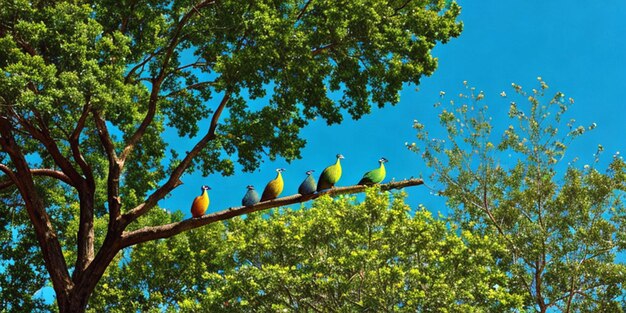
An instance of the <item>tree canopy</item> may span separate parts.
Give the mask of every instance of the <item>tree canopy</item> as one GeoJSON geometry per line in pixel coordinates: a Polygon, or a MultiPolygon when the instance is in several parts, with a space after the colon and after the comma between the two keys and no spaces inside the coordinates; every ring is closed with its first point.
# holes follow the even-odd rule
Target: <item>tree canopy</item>
{"type": "MultiPolygon", "coordinates": [[[[232,175],[236,161],[248,172],[257,167],[263,155],[293,160],[305,143],[298,131],[311,120],[319,117],[331,124],[340,122],[345,115],[356,119],[369,112],[372,104],[380,107],[398,102],[398,92],[405,83],[418,84],[422,76],[432,74],[438,64],[430,51],[437,45],[459,35],[463,25],[456,20],[461,10],[456,3],[442,0],[418,1],[373,0],[343,1],[187,1],[45,1],[1,0],[0,7],[0,155],[3,234],[11,240],[2,246],[2,261],[10,265],[2,276],[8,289],[24,280],[32,282],[18,287],[22,294],[32,294],[32,284],[42,280],[39,252],[55,291],[60,311],[83,311],[100,277],[121,249],[156,237],[142,237],[143,233],[159,233],[156,228],[136,229],[132,226],[178,185],[183,174],[194,171],[232,175]],[[173,128],[181,138],[190,138],[194,146],[183,152],[164,140],[163,132],[173,128]],[[12,270],[21,260],[31,265],[32,275],[12,270]],[[133,240],[127,239],[127,229],[135,229],[133,240]],[[17,251],[29,251],[31,259],[26,259],[17,251]]],[[[1,303],[8,309],[32,307],[32,300],[6,299],[1,303]]]]}
{"type": "MultiPolygon", "coordinates": [[[[359,204],[351,197],[332,198],[325,196],[317,199],[310,208],[292,209],[275,209],[265,215],[259,212],[221,224],[213,224],[205,229],[191,231],[172,238],[139,245],[120,261],[121,267],[111,267],[94,294],[89,310],[94,312],[165,311],[195,312],[199,311],[224,312],[279,311],[332,312],[374,311],[425,312],[435,311],[464,312],[504,311],[521,307],[522,297],[511,292],[506,274],[496,264],[505,249],[505,245],[486,236],[475,235],[446,224],[445,220],[434,217],[423,206],[414,210],[404,204],[404,193],[381,192],[377,187],[366,191],[366,199],[359,204]]],[[[154,212],[156,219],[181,218],[162,212],[154,212]]]]}
{"type": "Polygon", "coordinates": [[[445,197],[454,214],[453,220],[463,229],[477,236],[485,235],[505,246],[507,251],[498,264],[511,278],[511,289],[524,296],[524,308],[529,311],[548,312],[555,309],[564,312],[622,312],[625,294],[626,266],[615,257],[626,249],[626,208],[623,202],[626,189],[626,164],[617,152],[609,161],[602,158],[603,147],[599,145],[592,161],[582,166],[579,156],[566,156],[567,147],[575,138],[596,127],[595,123],[588,126],[577,125],[574,119],[566,119],[568,107],[575,102],[560,91],[549,96],[547,83],[538,77],[538,86],[528,92],[515,83],[511,95],[501,94],[507,100],[509,124],[498,137],[490,116],[485,94],[467,85],[459,97],[443,104],[439,120],[445,131],[446,138],[433,138],[428,131],[433,127],[417,121],[414,125],[419,143],[409,144],[408,148],[418,153],[433,171],[432,180],[440,183],[439,194],[445,197]]]}

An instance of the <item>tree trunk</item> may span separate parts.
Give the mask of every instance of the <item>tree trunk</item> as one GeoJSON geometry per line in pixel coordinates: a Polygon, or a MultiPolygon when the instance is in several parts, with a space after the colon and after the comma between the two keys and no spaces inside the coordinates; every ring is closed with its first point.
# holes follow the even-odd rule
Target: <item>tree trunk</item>
{"type": "Polygon", "coordinates": [[[122,249],[121,242],[121,236],[122,232],[121,228],[111,227],[98,253],[86,269],[75,277],[75,282],[74,286],[66,298],[66,301],[58,301],[59,313],[78,313],[85,312],[89,299],[99,282],[107,268],[111,263],[117,254],[122,249]]]}
{"type": "Polygon", "coordinates": [[[81,313],[86,311],[87,304],[89,295],[85,296],[82,296],[82,298],[78,297],[72,297],[67,299],[64,303],[58,302],[59,313],[81,313]]]}

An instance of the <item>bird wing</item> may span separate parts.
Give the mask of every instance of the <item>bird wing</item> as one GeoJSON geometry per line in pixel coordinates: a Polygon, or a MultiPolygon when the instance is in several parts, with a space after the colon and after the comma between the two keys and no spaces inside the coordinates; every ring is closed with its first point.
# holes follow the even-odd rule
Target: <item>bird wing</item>
{"type": "Polygon", "coordinates": [[[284,183],[281,177],[278,177],[267,184],[262,195],[261,200],[262,201],[264,201],[276,198],[282,191],[284,186],[284,183]]]}
{"type": "Polygon", "coordinates": [[[361,185],[366,184],[370,184],[379,183],[381,180],[382,172],[380,168],[379,168],[366,172],[358,184],[361,185]]]}
{"type": "Polygon", "coordinates": [[[201,195],[195,198],[192,204],[191,211],[193,217],[198,217],[203,215],[206,211],[208,207],[209,203],[209,200],[208,195],[206,192],[201,195]]]}

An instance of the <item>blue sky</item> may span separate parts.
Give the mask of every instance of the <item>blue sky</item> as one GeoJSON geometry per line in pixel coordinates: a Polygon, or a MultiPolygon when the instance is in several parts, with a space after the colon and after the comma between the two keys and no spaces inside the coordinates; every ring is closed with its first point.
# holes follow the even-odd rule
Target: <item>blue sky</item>
{"type": "MultiPolygon", "coordinates": [[[[335,161],[335,154],[342,153],[346,158],[342,162],[344,173],[338,185],[342,186],[356,183],[365,172],[376,167],[378,159],[383,155],[388,159],[386,180],[425,176],[429,173],[419,156],[407,150],[403,143],[414,141],[415,133],[411,126],[415,118],[432,130],[438,126],[437,117],[439,110],[432,105],[439,100],[439,91],[455,94],[463,90],[463,80],[484,92],[495,123],[506,126],[509,122],[505,115],[509,101],[498,96],[502,90],[512,95],[511,83],[515,82],[529,89],[537,86],[536,76],[541,76],[550,86],[550,93],[560,91],[576,100],[567,115],[584,125],[594,122],[599,126],[573,143],[565,158],[581,157],[581,161],[591,160],[598,144],[605,146],[607,160],[614,152],[626,150],[622,127],[626,122],[626,107],[622,94],[626,88],[626,2],[617,0],[597,1],[513,1],[493,0],[471,1],[458,1],[463,8],[460,19],[464,24],[464,30],[460,37],[436,48],[433,53],[439,60],[439,69],[430,77],[424,77],[420,86],[407,85],[402,92],[399,105],[374,110],[371,114],[357,121],[347,118],[342,124],[329,127],[322,121],[314,121],[301,132],[307,143],[300,159],[288,163],[280,159],[274,162],[265,161],[255,173],[237,173],[231,177],[191,175],[183,176],[184,184],[176,189],[168,199],[161,201],[160,205],[171,210],[181,210],[188,215],[192,198],[199,194],[200,186],[206,183],[212,187],[210,213],[239,205],[248,184],[252,184],[261,192],[268,181],[274,178],[276,167],[286,167],[284,196],[294,194],[309,168],[316,170],[316,178],[323,169],[335,161]]],[[[409,205],[425,204],[431,211],[447,211],[442,201],[424,187],[406,188],[409,205]]]]}

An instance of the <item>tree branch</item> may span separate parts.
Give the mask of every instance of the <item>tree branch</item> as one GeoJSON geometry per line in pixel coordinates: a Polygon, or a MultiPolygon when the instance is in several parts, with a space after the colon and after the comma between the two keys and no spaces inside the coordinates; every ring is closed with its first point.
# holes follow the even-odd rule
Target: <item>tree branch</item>
{"type": "Polygon", "coordinates": [[[91,106],[89,101],[84,107],[81,115],[74,130],[68,139],[72,151],[73,157],[81,169],[86,178],[89,189],[94,190],[95,188],[95,182],[91,166],[86,162],[80,150],[79,141],[80,135],[85,127],[86,121],[90,111],[91,106]]]}
{"type": "Polygon", "coordinates": [[[332,43],[316,48],[314,48],[311,52],[313,56],[320,54],[325,51],[329,49],[332,49],[335,45],[336,47],[336,43],[332,43]]]}
{"type": "MultiPolygon", "coordinates": [[[[325,192],[304,196],[298,194],[272,200],[259,203],[252,206],[232,207],[222,211],[202,216],[203,217],[189,219],[179,222],[157,226],[147,227],[129,232],[124,232],[122,236],[122,246],[127,247],[144,242],[173,236],[187,230],[193,229],[219,221],[224,220],[258,211],[304,202],[326,195],[332,196],[357,193],[365,191],[368,187],[364,185],[352,185],[354,186],[338,187],[325,192]]],[[[424,184],[422,179],[409,179],[380,185],[381,190],[388,190],[420,185],[424,184]]]]}
{"type": "Polygon", "coordinates": [[[121,170],[123,163],[118,160],[113,141],[110,136],[105,120],[101,117],[97,111],[93,110],[92,111],[93,118],[97,128],[99,137],[108,159],[109,169],[107,180],[107,192],[109,216],[109,231],[113,227],[120,215],[121,203],[119,196],[119,185],[121,170]]]}
{"type": "MultiPolygon", "coordinates": [[[[125,77],[125,84],[128,84],[130,81],[130,79],[135,73],[139,68],[143,68],[150,60],[160,53],[161,53],[162,50],[157,50],[149,55],[142,61],[129,70],[128,74],[125,77]]],[[[143,70],[139,73],[143,72],[143,70]]]]}
{"type": "MultiPolygon", "coordinates": [[[[42,169],[30,169],[31,175],[36,176],[46,176],[60,180],[64,182],[69,185],[73,185],[71,181],[63,172],[51,169],[40,168],[42,169]]],[[[15,184],[15,179],[11,177],[14,173],[4,164],[0,164],[0,169],[8,175],[11,179],[4,181],[0,182],[0,190],[6,188],[15,184]],[[5,170],[11,171],[11,174],[10,174],[5,170]]]]}
{"type": "MultiPolygon", "coordinates": [[[[16,177],[14,172],[7,166],[4,164],[0,164],[0,170],[2,171],[9,176],[9,182],[8,186],[13,185],[11,184],[17,183],[17,177],[16,177]]],[[[4,181],[3,184],[4,186],[4,181]]]]}
{"type": "Polygon", "coordinates": [[[196,83],[189,85],[186,86],[182,88],[171,92],[164,96],[164,98],[166,98],[177,95],[185,91],[190,90],[197,89],[206,85],[214,85],[217,81],[218,80],[214,80],[210,81],[205,81],[196,83]]]}
{"type": "Polygon", "coordinates": [[[179,41],[183,28],[194,15],[200,12],[199,10],[209,5],[214,4],[216,0],[204,0],[197,4],[183,16],[177,25],[164,56],[160,71],[157,77],[153,79],[152,89],[148,105],[148,111],[142,122],[138,128],[129,139],[119,157],[120,161],[124,162],[135,146],[143,136],[146,130],[152,122],[157,110],[157,104],[162,83],[167,75],[167,68],[174,52],[180,41],[179,41]]]}
{"type": "Polygon", "coordinates": [[[25,207],[35,231],[36,237],[40,246],[46,267],[50,275],[58,301],[65,301],[73,285],[70,279],[68,270],[59,240],[53,227],[50,218],[45,210],[44,204],[35,186],[28,163],[13,135],[13,126],[6,116],[0,116],[0,144],[4,151],[8,153],[15,167],[15,183],[25,204],[25,207]]]}
{"type": "Polygon", "coordinates": [[[36,137],[47,149],[54,161],[69,178],[74,182],[74,186],[78,193],[80,208],[79,227],[77,235],[77,257],[73,275],[75,277],[81,275],[84,270],[94,257],[94,242],[95,238],[93,225],[94,213],[93,207],[95,191],[95,182],[92,175],[91,168],[85,161],[82,156],[78,144],[78,139],[84,127],[89,110],[87,104],[82,113],[74,130],[68,139],[70,144],[70,148],[75,159],[84,173],[85,177],[82,176],[71,162],[61,152],[47,125],[46,121],[37,111],[33,111],[40,128],[39,130],[31,126],[32,129],[39,132],[36,137]]]}
{"type": "Polygon", "coordinates": [[[313,0],[308,0],[305,4],[301,11],[299,13],[296,19],[296,22],[300,20],[302,20],[301,19],[306,11],[313,0]]]}
{"type": "Polygon", "coordinates": [[[40,122],[41,130],[39,129],[23,118],[15,113],[12,114],[17,118],[18,123],[24,127],[29,134],[35,139],[36,139],[46,147],[46,150],[65,175],[70,179],[72,186],[77,187],[82,183],[83,179],[81,175],[76,170],[65,156],[60,151],[55,141],[51,136],[44,124],[40,122]]]}
{"type": "Polygon", "coordinates": [[[181,184],[180,178],[191,163],[193,159],[201,150],[205,148],[208,143],[215,138],[215,132],[219,118],[230,98],[230,92],[227,91],[213,115],[209,129],[205,136],[199,141],[196,144],[180,163],[173,171],[168,181],[150,195],[145,202],[134,208],[123,216],[124,223],[127,225],[148,211],[157,204],[159,200],[163,199],[169,192],[181,184]]]}

